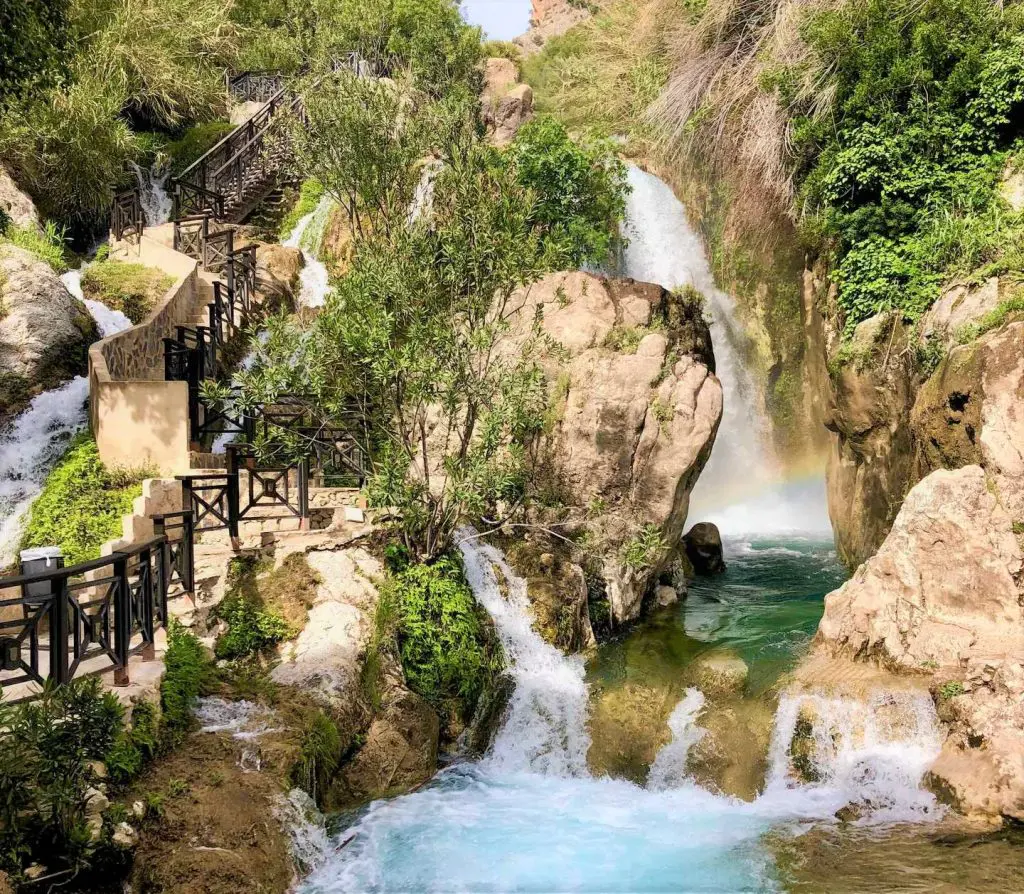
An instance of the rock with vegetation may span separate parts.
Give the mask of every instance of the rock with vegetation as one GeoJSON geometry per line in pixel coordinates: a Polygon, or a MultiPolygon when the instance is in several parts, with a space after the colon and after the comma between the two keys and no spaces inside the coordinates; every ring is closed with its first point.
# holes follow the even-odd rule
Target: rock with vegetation
{"type": "Polygon", "coordinates": [[[120,311],[134,324],[142,322],[159,302],[174,282],[173,277],[146,265],[107,259],[91,264],[86,270],[81,281],[83,294],[86,298],[100,302],[113,310],[120,311]]]}
{"type": "Polygon", "coordinates": [[[913,408],[912,421],[920,475],[941,468],[951,469],[976,463],[984,469],[1001,503],[1015,522],[1024,521],[1024,339],[1024,320],[987,331],[975,340],[954,348],[920,389],[913,408]]]}
{"type": "Polygon", "coordinates": [[[271,301],[278,306],[290,308],[294,306],[300,289],[299,277],[304,265],[304,258],[300,249],[271,243],[258,245],[256,254],[257,262],[257,289],[263,302],[271,301]]]}
{"type": "Polygon", "coordinates": [[[82,304],[74,298],[50,267],[26,251],[11,245],[0,245],[0,417],[18,411],[38,392],[55,387],[73,376],[85,373],[88,347],[98,335],[95,323],[82,304]]]}
{"type": "Polygon", "coordinates": [[[724,572],[726,567],[724,560],[721,536],[717,526],[712,523],[701,522],[695,525],[687,532],[683,539],[687,557],[695,573],[702,575],[712,575],[724,572]]]}
{"type": "Polygon", "coordinates": [[[539,315],[548,344],[540,360],[551,384],[547,445],[553,490],[563,506],[580,514],[588,530],[588,546],[601,557],[612,615],[617,623],[638,617],[642,601],[671,561],[685,524],[691,490],[710,453],[722,412],[722,390],[715,374],[710,336],[698,295],[669,293],[659,286],[577,272],[552,274],[524,292],[521,325],[539,315]]]}
{"type": "Polygon", "coordinates": [[[0,165],[0,222],[4,216],[15,226],[26,229],[40,229],[41,223],[38,212],[31,198],[17,186],[6,170],[0,165]]]}
{"type": "Polygon", "coordinates": [[[894,315],[882,314],[858,324],[849,342],[837,347],[831,359],[833,403],[827,414],[826,425],[835,435],[827,469],[828,502],[840,558],[853,568],[873,554],[885,538],[907,489],[917,480],[914,464],[910,415],[918,380],[913,361],[908,329],[894,315]]]}
{"type": "Polygon", "coordinates": [[[506,58],[492,58],[485,61],[484,84],[481,100],[484,123],[488,129],[491,142],[497,146],[506,146],[512,141],[520,127],[533,115],[533,90],[529,85],[519,83],[518,69],[515,62],[506,58]]]}

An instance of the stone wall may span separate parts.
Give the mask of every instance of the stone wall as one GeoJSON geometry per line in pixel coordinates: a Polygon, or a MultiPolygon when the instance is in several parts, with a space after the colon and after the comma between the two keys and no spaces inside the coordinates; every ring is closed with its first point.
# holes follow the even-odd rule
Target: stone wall
{"type": "Polygon", "coordinates": [[[101,459],[109,466],[134,467],[147,466],[165,476],[189,470],[188,396],[186,383],[164,381],[164,338],[172,336],[179,325],[193,325],[207,299],[205,283],[199,279],[196,261],[145,235],[137,244],[123,243],[115,247],[111,257],[155,267],[173,276],[175,281],[144,322],[94,344],[89,350],[90,419],[101,459]]]}

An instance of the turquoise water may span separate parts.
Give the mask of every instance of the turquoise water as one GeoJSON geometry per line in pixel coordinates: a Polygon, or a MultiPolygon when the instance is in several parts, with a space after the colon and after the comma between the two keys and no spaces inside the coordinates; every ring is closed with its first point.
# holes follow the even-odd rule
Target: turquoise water
{"type": "MultiPolygon", "coordinates": [[[[586,726],[586,692],[581,661],[561,658],[533,633],[514,578],[504,597],[487,565],[501,557],[476,546],[465,551],[468,576],[481,603],[490,611],[505,645],[517,666],[517,700],[491,754],[482,761],[451,766],[420,792],[371,805],[340,832],[337,841],[349,841],[306,881],[303,892],[549,892],[768,891],[780,888],[766,834],[812,820],[828,820],[848,795],[828,788],[793,789],[781,784],[750,804],[711,793],[687,781],[666,791],[651,791],[627,781],[590,777],[583,759],[590,742],[586,726]]],[[[824,590],[842,577],[827,544],[799,541],[751,543],[730,544],[727,574],[699,583],[688,601],[663,613],[622,642],[604,648],[608,655],[638,647],[652,671],[674,673],[700,650],[728,642],[759,669],[791,660],[815,626],[824,590]],[[777,625],[794,625],[796,634],[779,638],[777,625]]]]}

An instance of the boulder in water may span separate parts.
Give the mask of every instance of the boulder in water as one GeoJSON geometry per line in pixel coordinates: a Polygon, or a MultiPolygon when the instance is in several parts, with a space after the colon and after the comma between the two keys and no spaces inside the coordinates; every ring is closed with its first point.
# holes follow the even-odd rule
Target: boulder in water
{"type": "Polygon", "coordinates": [[[258,244],[256,253],[257,263],[257,289],[264,304],[271,302],[278,306],[288,308],[294,307],[300,289],[299,277],[304,264],[304,260],[301,250],[277,244],[258,244]]]}
{"type": "Polygon", "coordinates": [[[55,387],[68,379],[86,372],[88,347],[98,336],[96,324],[81,302],[74,298],[51,268],[28,252],[11,245],[1,245],[0,250],[0,398],[0,418],[20,411],[36,393],[55,387]]]}
{"type": "Polygon", "coordinates": [[[713,523],[703,522],[694,525],[683,538],[686,553],[695,573],[701,575],[712,575],[724,572],[726,567],[724,562],[722,541],[719,529],[713,523]]]}
{"type": "Polygon", "coordinates": [[[704,788],[748,801],[754,800],[763,788],[768,769],[769,751],[774,715],[771,704],[763,700],[731,698],[709,702],[707,709],[702,712],[699,723],[704,733],[689,751],[686,766],[687,775],[704,788]]]}
{"type": "Polygon", "coordinates": [[[749,672],[746,662],[733,652],[715,650],[705,654],[696,659],[691,666],[695,684],[706,697],[711,697],[741,694],[745,687],[749,672]]]}

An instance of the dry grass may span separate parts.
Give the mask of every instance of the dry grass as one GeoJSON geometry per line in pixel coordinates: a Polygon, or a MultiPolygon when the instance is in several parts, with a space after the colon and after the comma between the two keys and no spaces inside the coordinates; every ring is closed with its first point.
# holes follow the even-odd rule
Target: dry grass
{"type": "Polygon", "coordinates": [[[789,100],[817,116],[831,113],[833,95],[829,71],[822,69],[800,35],[800,25],[810,11],[838,5],[842,0],[710,0],[700,19],[681,23],[669,39],[672,70],[664,90],[648,110],[648,119],[660,137],[663,149],[668,155],[689,157],[733,173],[741,202],[763,192],[794,217],[796,213],[790,149],[789,115],[776,94],[763,89],[764,80],[783,66],[802,73],[789,100]]]}

